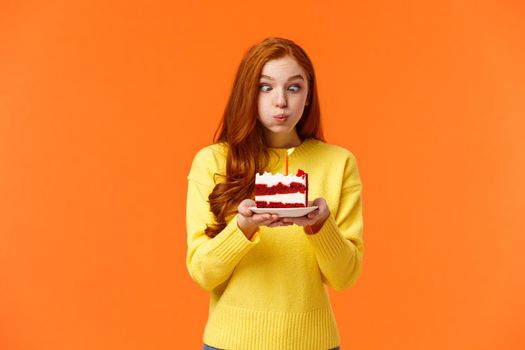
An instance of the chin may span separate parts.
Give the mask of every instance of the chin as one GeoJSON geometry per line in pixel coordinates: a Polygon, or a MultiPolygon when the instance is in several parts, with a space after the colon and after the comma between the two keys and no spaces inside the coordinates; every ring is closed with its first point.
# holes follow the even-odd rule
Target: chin
{"type": "Polygon", "coordinates": [[[279,126],[268,129],[275,134],[288,134],[293,131],[294,128],[292,127],[288,127],[279,126]]]}

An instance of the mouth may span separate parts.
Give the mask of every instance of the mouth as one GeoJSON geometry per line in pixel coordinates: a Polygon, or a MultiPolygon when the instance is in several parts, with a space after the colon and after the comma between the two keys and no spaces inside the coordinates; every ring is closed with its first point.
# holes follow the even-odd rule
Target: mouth
{"type": "Polygon", "coordinates": [[[273,117],[274,119],[281,122],[286,121],[289,117],[289,115],[283,114],[282,113],[274,116],[273,117]]]}

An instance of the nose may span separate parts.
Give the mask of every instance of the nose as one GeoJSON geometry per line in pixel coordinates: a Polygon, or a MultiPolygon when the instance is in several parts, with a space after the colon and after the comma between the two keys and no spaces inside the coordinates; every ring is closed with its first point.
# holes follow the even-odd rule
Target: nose
{"type": "Polygon", "coordinates": [[[287,106],[286,96],[283,90],[281,89],[274,89],[275,93],[274,100],[276,107],[283,108],[287,106]]]}

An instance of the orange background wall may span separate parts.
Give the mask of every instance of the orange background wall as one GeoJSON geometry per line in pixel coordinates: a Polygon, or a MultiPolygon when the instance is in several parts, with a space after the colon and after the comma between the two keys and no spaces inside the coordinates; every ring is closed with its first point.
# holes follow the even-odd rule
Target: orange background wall
{"type": "Polygon", "coordinates": [[[208,306],[208,294],[191,281],[185,269],[185,211],[186,177],[194,153],[210,142],[226,102],[238,64],[248,47],[268,36],[286,36],[304,47],[316,66],[326,139],[350,149],[357,157],[364,188],[365,244],[364,271],[356,286],[342,292],[330,291],[342,338],[342,349],[524,349],[523,323],[525,319],[525,227],[524,216],[525,140],[525,7],[522,1],[360,1],[340,5],[337,1],[195,2],[149,1],[6,1],[0,4],[0,348],[5,350],[88,349],[199,349],[208,306]]]}

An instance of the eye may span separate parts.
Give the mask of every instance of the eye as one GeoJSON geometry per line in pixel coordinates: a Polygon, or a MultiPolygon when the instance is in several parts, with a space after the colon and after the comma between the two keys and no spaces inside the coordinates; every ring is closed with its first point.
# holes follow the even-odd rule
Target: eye
{"type": "Polygon", "coordinates": [[[291,88],[293,92],[297,92],[301,90],[301,86],[297,85],[292,85],[291,87],[290,85],[290,90],[291,88]]]}
{"type": "Polygon", "coordinates": [[[270,88],[271,90],[271,87],[267,84],[260,84],[259,87],[260,90],[264,92],[268,92],[270,90],[268,89],[264,89],[266,88],[270,88]]]}

